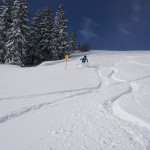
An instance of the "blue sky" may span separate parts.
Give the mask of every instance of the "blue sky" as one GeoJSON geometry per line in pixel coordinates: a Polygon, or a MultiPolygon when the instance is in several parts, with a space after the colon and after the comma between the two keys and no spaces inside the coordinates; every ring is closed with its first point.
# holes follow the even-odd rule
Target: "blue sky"
{"type": "Polygon", "coordinates": [[[150,49],[150,0],[31,0],[30,2],[29,0],[30,17],[33,17],[37,9],[42,10],[49,5],[53,12],[54,16],[59,4],[63,4],[65,12],[66,12],[66,16],[69,20],[69,29],[68,27],[69,32],[75,29],[77,33],[80,44],[87,42],[91,45],[93,49],[100,49],[123,50],[140,50],[138,49],[145,50],[150,49]]]}

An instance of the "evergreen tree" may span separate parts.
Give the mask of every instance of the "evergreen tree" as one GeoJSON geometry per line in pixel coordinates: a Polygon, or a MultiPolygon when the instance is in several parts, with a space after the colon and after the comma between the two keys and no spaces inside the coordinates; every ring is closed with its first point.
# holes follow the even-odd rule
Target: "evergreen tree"
{"type": "Polygon", "coordinates": [[[7,33],[10,28],[12,24],[12,17],[11,13],[12,15],[13,2],[10,0],[3,0],[3,2],[1,2],[0,11],[0,61],[4,63],[5,61],[6,50],[4,46],[7,40],[7,33]]]}
{"type": "Polygon", "coordinates": [[[44,61],[52,60],[53,55],[52,52],[52,33],[53,25],[52,14],[50,10],[50,8],[46,8],[44,11],[43,18],[43,22],[42,35],[42,39],[40,43],[41,53],[41,59],[44,61]]]}
{"type": "Polygon", "coordinates": [[[30,35],[29,23],[28,16],[27,1],[25,0],[15,0],[12,15],[12,26],[9,30],[7,36],[9,38],[5,46],[7,51],[6,56],[6,62],[8,63],[20,65],[22,66],[23,65],[26,63],[26,54],[28,50],[29,46],[29,40],[28,42],[30,35]]]}
{"type": "Polygon", "coordinates": [[[62,59],[68,49],[69,43],[72,51],[76,49],[76,34],[72,34],[71,40],[68,44],[68,36],[67,29],[68,21],[65,17],[65,15],[62,4],[60,5],[56,14],[54,23],[53,24],[52,14],[49,7],[45,9],[43,15],[42,15],[40,11],[37,11],[30,28],[29,26],[28,13],[27,0],[0,0],[0,62],[4,62],[14,64],[21,65],[29,65],[33,64],[36,65],[44,61],[62,59]]]}
{"type": "Polygon", "coordinates": [[[0,9],[0,62],[4,62],[4,54],[5,56],[4,51],[4,47],[5,36],[4,32],[5,34],[4,30],[5,26],[4,17],[4,7],[1,6],[0,9]]]}
{"type": "Polygon", "coordinates": [[[72,33],[69,45],[69,52],[72,53],[77,50],[78,50],[77,39],[76,32],[74,30],[73,33],[72,33]]]}
{"type": "Polygon", "coordinates": [[[31,47],[31,35],[30,31],[31,33],[29,22],[29,13],[27,0],[21,0],[21,3],[20,8],[22,11],[22,15],[20,15],[20,16],[22,23],[21,27],[22,35],[24,36],[25,40],[22,46],[24,47],[24,52],[25,54],[21,57],[23,57],[23,61],[24,65],[26,65],[30,64],[31,50],[30,51],[31,47]]]}
{"type": "Polygon", "coordinates": [[[64,6],[60,5],[57,12],[56,13],[55,22],[54,20],[53,36],[53,45],[52,45],[53,47],[54,59],[62,59],[64,56],[68,48],[68,38],[67,27],[68,21],[69,20],[65,19],[65,14],[64,12],[63,7],[64,6]]]}
{"type": "Polygon", "coordinates": [[[36,65],[37,64],[41,63],[41,51],[40,47],[42,38],[42,25],[43,27],[42,20],[42,13],[38,10],[36,13],[34,18],[33,19],[31,26],[31,37],[32,53],[32,63],[36,65]]]}

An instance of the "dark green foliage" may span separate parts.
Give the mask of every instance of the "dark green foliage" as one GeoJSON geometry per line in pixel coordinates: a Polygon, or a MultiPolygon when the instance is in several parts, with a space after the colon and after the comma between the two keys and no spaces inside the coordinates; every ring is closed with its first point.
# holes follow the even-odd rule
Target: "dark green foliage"
{"type": "Polygon", "coordinates": [[[42,13],[38,10],[36,13],[34,18],[33,19],[31,26],[31,42],[32,46],[31,50],[32,52],[31,54],[32,64],[36,64],[36,65],[40,63],[41,63],[41,56],[40,58],[41,52],[40,45],[42,38],[42,25],[43,27],[42,18],[42,13]]]}
{"type": "Polygon", "coordinates": [[[73,51],[77,50],[76,34],[73,32],[70,43],[68,39],[69,39],[67,30],[68,22],[65,16],[64,10],[62,5],[60,5],[57,12],[54,21],[50,8],[46,8],[43,13],[43,14],[39,11],[36,12],[35,16],[32,21],[31,25],[29,25],[29,14],[27,4],[27,0],[1,0],[0,3],[0,62],[4,62],[12,64],[16,64],[22,66],[38,65],[44,61],[63,59],[66,52],[72,53],[73,51]],[[71,45],[69,49],[69,44],[71,45]]]}
{"type": "Polygon", "coordinates": [[[6,52],[6,57],[5,59],[6,63],[16,64],[22,66],[25,64],[26,64],[27,57],[26,54],[28,50],[29,46],[29,42],[28,41],[30,36],[29,33],[30,33],[28,16],[27,3],[27,1],[25,0],[16,0],[14,3],[12,14],[12,25],[8,31],[7,34],[8,40],[7,38],[7,43],[5,43],[5,47],[7,51],[6,52]]]}
{"type": "Polygon", "coordinates": [[[5,44],[7,41],[7,33],[10,28],[12,24],[12,14],[11,16],[12,12],[13,4],[12,0],[3,0],[2,2],[1,0],[0,13],[0,62],[4,63],[5,61],[5,57],[6,53],[5,44]]]}
{"type": "Polygon", "coordinates": [[[69,52],[72,53],[78,50],[77,39],[76,32],[74,30],[73,32],[70,39],[69,46],[69,52]]]}
{"type": "Polygon", "coordinates": [[[68,38],[67,27],[68,21],[69,20],[65,19],[65,14],[63,8],[63,7],[64,6],[60,5],[57,12],[56,11],[55,23],[54,21],[53,36],[53,41],[54,59],[60,59],[64,58],[64,56],[68,48],[68,38]]]}
{"type": "Polygon", "coordinates": [[[52,14],[50,10],[50,8],[46,8],[44,11],[43,16],[43,27],[41,31],[42,31],[42,40],[40,41],[41,53],[42,51],[41,56],[41,60],[44,61],[52,60],[53,56],[52,49],[52,35],[53,25],[52,14]]]}

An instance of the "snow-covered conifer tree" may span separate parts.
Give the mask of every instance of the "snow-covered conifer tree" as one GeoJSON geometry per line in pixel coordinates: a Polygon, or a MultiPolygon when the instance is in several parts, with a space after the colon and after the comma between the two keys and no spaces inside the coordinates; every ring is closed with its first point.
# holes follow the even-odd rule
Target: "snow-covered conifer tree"
{"type": "Polygon", "coordinates": [[[12,0],[3,0],[3,2],[1,2],[0,11],[0,62],[3,62],[4,64],[5,60],[6,50],[4,46],[7,40],[7,33],[10,28],[12,24],[12,14],[11,16],[12,12],[13,4],[12,0]]]}
{"type": "Polygon", "coordinates": [[[4,47],[5,37],[6,37],[4,33],[5,33],[4,30],[5,26],[4,17],[4,7],[1,6],[0,9],[0,61],[1,63],[4,62],[4,54],[5,56],[4,51],[4,47]]]}
{"type": "Polygon", "coordinates": [[[52,52],[52,33],[53,25],[52,14],[50,10],[50,8],[46,8],[44,11],[43,16],[43,22],[42,35],[42,39],[40,43],[41,45],[40,44],[41,50],[41,57],[43,58],[40,58],[44,61],[52,60],[53,55],[52,52]]]}
{"type": "Polygon", "coordinates": [[[69,53],[72,53],[78,49],[77,40],[76,32],[74,30],[73,32],[70,39],[69,46],[69,53]]]}
{"type": "Polygon", "coordinates": [[[5,46],[7,51],[6,56],[6,63],[8,63],[20,65],[24,65],[26,60],[26,54],[28,50],[29,43],[28,39],[29,41],[30,31],[29,26],[28,13],[27,4],[27,0],[15,0],[12,15],[12,26],[9,30],[7,36],[9,38],[5,46]]]}
{"type": "Polygon", "coordinates": [[[66,50],[67,52],[68,46],[68,38],[67,27],[68,21],[65,17],[65,13],[64,12],[63,7],[64,6],[60,5],[57,12],[56,13],[54,24],[53,33],[53,45],[52,45],[53,47],[54,59],[61,59],[64,57],[66,50]]]}
{"type": "Polygon", "coordinates": [[[42,20],[42,14],[38,9],[37,11],[34,18],[33,18],[31,26],[31,37],[32,41],[31,39],[32,49],[32,62],[33,64],[37,64],[41,63],[41,46],[40,48],[42,37],[42,29],[43,25],[42,20]]]}

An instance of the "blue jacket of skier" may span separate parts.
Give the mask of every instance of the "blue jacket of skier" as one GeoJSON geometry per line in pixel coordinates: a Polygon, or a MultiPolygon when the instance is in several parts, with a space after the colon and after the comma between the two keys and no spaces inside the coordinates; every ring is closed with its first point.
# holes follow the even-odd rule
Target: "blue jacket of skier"
{"type": "Polygon", "coordinates": [[[81,62],[84,63],[87,61],[88,62],[87,56],[85,55],[84,57],[79,60],[83,61],[81,62]]]}

